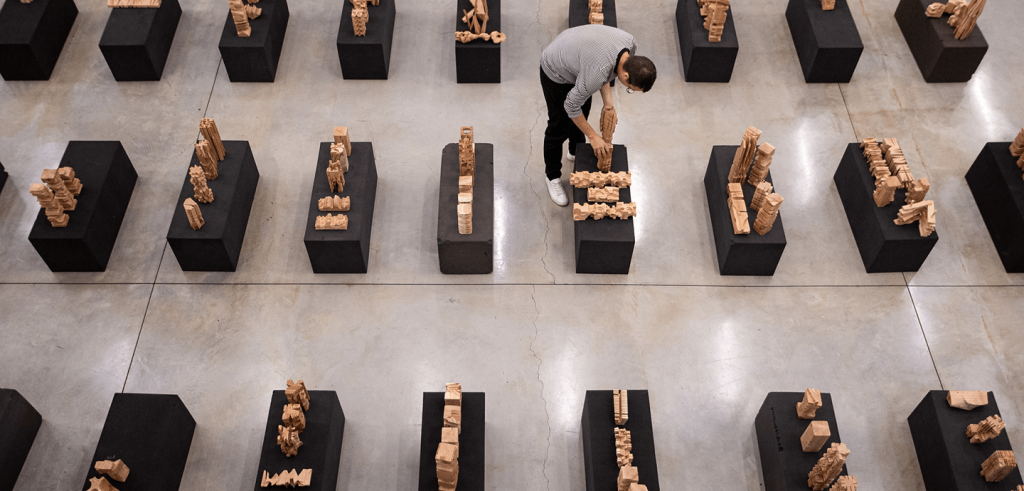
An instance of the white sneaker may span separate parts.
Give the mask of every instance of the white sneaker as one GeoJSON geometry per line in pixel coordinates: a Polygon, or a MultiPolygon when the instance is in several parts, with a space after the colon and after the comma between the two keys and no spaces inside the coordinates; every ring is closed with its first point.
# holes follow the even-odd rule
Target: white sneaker
{"type": "Polygon", "coordinates": [[[572,163],[575,162],[576,157],[575,156],[574,154],[568,153],[567,154],[566,158],[568,162],[572,163]]]}
{"type": "Polygon", "coordinates": [[[560,178],[558,178],[547,181],[547,185],[550,197],[553,202],[559,206],[566,206],[568,203],[568,199],[563,188],[560,178]]]}

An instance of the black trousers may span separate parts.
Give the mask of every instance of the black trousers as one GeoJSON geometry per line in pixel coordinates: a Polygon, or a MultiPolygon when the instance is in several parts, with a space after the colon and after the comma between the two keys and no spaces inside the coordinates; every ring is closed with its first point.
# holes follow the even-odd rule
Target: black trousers
{"type": "MultiPolygon", "coordinates": [[[[568,115],[564,108],[565,100],[574,85],[570,84],[560,84],[552,81],[541,68],[540,73],[541,84],[548,110],[548,123],[545,131],[544,146],[545,173],[549,180],[561,177],[562,157],[562,145],[569,139],[569,153],[575,155],[577,146],[586,141],[585,136],[568,115]]],[[[585,117],[589,117],[592,101],[592,97],[588,99],[581,109],[585,117]]]]}

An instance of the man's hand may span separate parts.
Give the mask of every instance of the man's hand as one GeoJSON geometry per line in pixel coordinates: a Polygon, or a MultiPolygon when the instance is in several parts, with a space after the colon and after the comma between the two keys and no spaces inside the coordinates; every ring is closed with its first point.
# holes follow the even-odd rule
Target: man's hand
{"type": "Polygon", "coordinates": [[[605,141],[600,136],[595,134],[591,139],[591,144],[596,156],[599,158],[604,158],[609,156],[612,154],[613,146],[605,141]]]}

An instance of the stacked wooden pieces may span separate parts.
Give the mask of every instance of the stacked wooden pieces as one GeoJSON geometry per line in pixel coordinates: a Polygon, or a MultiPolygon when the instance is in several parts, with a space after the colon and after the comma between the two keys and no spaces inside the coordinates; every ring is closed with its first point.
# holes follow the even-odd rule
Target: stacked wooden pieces
{"type": "Polygon", "coordinates": [[[857,491],[858,484],[856,478],[852,476],[847,475],[838,477],[834,484],[830,489],[830,491],[857,491]]]}
{"type": "Polygon", "coordinates": [[[214,196],[207,183],[208,180],[216,180],[219,175],[218,170],[218,162],[225,158],[226,152],[217,127],[213,119],[204,117],[200,122],[200,132],[204,139],[195,144],[195,151],[201,166],[193,166],[189,168],[190,181],[194,187],[194,200],[188,197],[183,203],[191,227],[195,230],[199,230],[205,223],[198,203],[210,203],[214,202],[214,196]]]}
{"type": "Polygon", "coordinates": [[[85,491],[119,491],[104,477],[100,477],[98,478],[94,477],[89,479],[90,487],[85,491]]]}
{"type": "Polygon", "coordinates": [[[1000,482],[1011,472],[1017,467],[1014,454],[1011,450],[996,450],[983,462],[982,467],[981,474],[987,482],[1000,482]]]}
{"type": "Polygon", "coordinates": [[[927,177],[915,180],[898,142],[895,138],[884,138],[881,144],[874,138],[866,138],[860,143],[865,158],[875,179],[875,189],[873,196],[876,206],[883,208],[894,201],[896,189],[907,189],[905,204],[900,210],[895,223],[900,226],[919,220],[920,236],[925,237],[931,235],[935,227],[935,209],[933,201],[924,201],[931,185],[927,177]]]}
{"type": "MultiPolygon", "coordinates": [[[[636,216],[636,202],[627,203],[619,202],[621,188],[631,186],[631,172],[610,172],[611,162],[611,152],[606,159],[598,158],[598,167],[601,172],[575,172],[570,175],[570,184],[576,188],[587,189],[587,203],[579,204],[573,203],[573,213],[574,221],[581,221],[591,218],[598,220],[607,217],[618,219],[625,219],[636,216]]],[[[617,117],[614,110],[606,110],[602,114],[601,125],[605,141],[610,144],[617,122],[617,117]]]]}
{"type": "Polygon", "coordinates": [[[603,8],[603,0],[589,0],[589,24],[603,25],[604,21],[603,8]]]}
{"type": "MultiPolygon", "coordinates": [[[[602,111],[600,121],[600,125],[602,133],[602,138],[607,144],[611,145],[614,132],[617,126],[617,114],[614,108],[605,107],[602,111]]],[[[605,156],[599,156],[597,166],[599,171],[604,172],[610,172],[612,156],[613,152],[609,151],[605,156]]]]}
{"type": "Polygon", "coordinates": [[[194,187],[194,197],[196,201],[204,203],[212,203],[214,200],[213,192],[208,186],[206,175],[202,167],[197,165],[189,168],[190,181],[194,187]]]}
{"type": "Polygon", "coordinates": [[[284,408],[282,416],[283,425],[278,426],[279,435],[277,441],[286,457],[291,457],[297,454],[299,448],[302,444],[298,435],[305,430],[305,419],[303,411],[309,411],[309,395],[302,380],[295,382],[288,379],[285,394],[288,401],[284,408]]]}
{"type": "Polygon", "coordinates": [[[475,143],[474,130],[472,126],[460,128],[459,153],[459,189],[457,205],[457,212],[459,233],[465,235],[472,234],[473,185],[475,178],[475,143]]]}
{"type": "Polygon", "coordinates": [[[463,10],[464,15],[461,20],[469,27],[469,31],[456,31],[456,40],[462,43],[467,43],[477,39],[481,39],[498,44],[502,42],[506,39],[506,35],[497,31],[493,31],[489,33],[486,30],[489,17],[488,13],[487,0],[469,0],[473,8],[468,11],[463,10]]]}
{"type": "Polygon", "coordinates": [[[161,4],[161,0],[108,0],[107,3],[108,8],[160,8],[161,4]]]}
{"type": "MultiPolygon", "coordinates": [[[[632,465],[633,460],[631,436],[630,431],[623,428],[614,427],[616,451],[616,462],[620,469],[617,481],[617,491],[647,491],[646,486],[639,484],[639,473],[638,468],[632,465]]],[[[624,390],[613,390],[613,397],[614,417],[616,426],[625,425],[628,420],[628,392],[624,390]]]]}
{"type": "Polygon", "coordinates": [[[969,425],[966,431],[966,436],[969,437],[972,444],[983,443],[1000,435],[1002,431],[1006,426],[1001,417],[997,414],[988,417],[977,424],[973,424],[969,425]]]}
{"type": "Polygon", "coordinates": [[[751,125],[744,133],[740,146],[737,150],[729,174],[727,188],[727,198],[731,217],[735,234],[750,234],[749,218],[741,185],[744,180],[756,188],[751,203],[751,209],[758,211],[753,230],[760,235],[770,232],[776,219],[783,200],[782,196],[772,192],[772,184],[765,181],[775,152],[775,147],[767,142],[758,146],[758,140],[761,134],[760,130],[751,125]]]}
{"type": "MultiPolygon", "coordinates": [[[[1009,450],[997,450],[982,463],[981,475],[989,482],[999,482],[1017,467],[1013,452],[1009,450]]],[[[1005,424],[1000,416],[996,414],[988,417],[976,424],[969,424],[965,434],[972,444],[982,443],[1000,435],[1005,428],[1005,424]]],[[[956,391],[952,390],[947,392],[947,403],[952,407],[968,411],[988,405],[989,401],[987,391],[956,391]]],[[[1020,486],[1017,491],[1024,491],[1020,486]]]]}
{"type": "Polygon", "coordinates": [[[286,471],[272,476],[264,469],[261,481],[261,487],[277,486],[286,487],[309,487],[312,479],[312,469],[303,469],[299,474],[294,468],[290,471],[286,471]]]}
{"type": "Polygon", "coordinates": [[[954,37],[959,40],[964,40],[972,33],[977,21],[984,9],[987,0],[949,0],[945,5],[940,2],[930,4],[926,9],[925,14],[928,17],[939,18],[944,14],[951,14],[947,24],[955,28],[954,37]]]}
{"type": "MultiPolygon", "coordinates": [[[[366,25],[369,20],[369,17],[367,5],[367,0],[351,0],[353,7],[351,14],[351,19],[353,24],[354,36],[366,36],[366,25]]],[[[380,0],[374,0],[372,5],[377,5],[380,0]]]]}
{"type": "Polygon", "coordinates": [[[850,452],[844,443],[832,443],[830,447],[817,463],[808,475],[808,486],[815,491],[823,491],[838,477],[850,452]]]}
{"type": "Polygon", "coordinates": [[[830,11],[835,9],[835,0],[821,0],[822,8],[823,11],[830,11]]]}
{"type": "Polygon", "coordinates": [[[318,200],[318,207],[319,211],[350,211],[350,197],[346,197],[342,198],[336,195],[332,196],[334,197],[329,196],[318,200]]]}
{"type": "MultiPolygon", "coordinates": [[[[239,37],[249,37],[251,34],[251,27],[248,21],[256,18],[261,15],[262,9],[250,4],[245,4],[243,0],[229,0],[229,4],[230,12],[236,28],[236,32],[239,37]]],[[[250,3],[255,3],[259,0],[255,0],[250,3]]]]}
{"type": "Polygon", "coordinates": [[[624,390],[613,390],[613,396],[615,423],[617,425],[624,425],[628,420],[628,391],[624,390]]]}
{"type": "Polygon", "coordinates": [[[724,26],[727,18],[730,0],[697,0],[698,4],[701,8],[700,15],[705,17],[704,28],[709,31],[709,42],[721,42],[724,26]]]}
{"type": "Polygon", "coordinates": [[[435,459],[438,481],[439,491],[453,491],[457,488],[459,469],[458,463],[459,449],[459,435],[461,431],[461,417],[462,389],[460,383],[447,383],[444,398],[445,403],[444,412],[444,426],[442,430],[442,438],[435,455],[435,459]]]}
{"type": "Polygon", "coordinates": [[[37,200],[40,205],[45,211],[45,215],[53,227],[66,227],[70,217],[64,211],[74,211],[77,205],[75,197],[81,193],[82,187],[80,180],[76,177],[73,169],[67,166],[57,169],[47,169],[42,172],[41,179],[45,184],[35,183],[30,186],[30,192],[37,200]]]}
{"type": "Polygon", "coordinates": [[[1015,157],[1020,157],[1017,163],[1018,167],[1024,170],[1024,128],[1022,128],[1020,132],[1012,143],[1011,142],[1010,151],[1011,155],[1015,157]]]}
{"type": "Polygon", "coordinates": [[[186,198],[183,205],[188,220],[190,225],[193,230],[200,230],[205,223],[203,216],[198,204],[191,198],[186,198]]]}
{"type": "MultiPolygon", "coordinates": [[[[331,192],[344,192],[345,180],[344,174],[349,171],[349,158],[352,152],[352,147],[348,129],[344,126],[334,127],[333,137],[334,141],[331,145],[330,158],[326,172],[331,192]]],[[[315,230],[348,230],[348,215],[341,214],[333,215],[329,212],[326,216],[317,216],[314,225],[315,230]]],[[[349,211],[351,206],[351,197],[340,197],[336,195],[318,199],[318,211],[349,211]]]]}
{"type": "Polygon", "coordinates": [[[822,406],[821,394],[819,390],[812,388],[805,389],[805,392],[802,401],[796,405],[797,414],[800,419],[813,419],[816,415],[816,410],[822,406]]]}

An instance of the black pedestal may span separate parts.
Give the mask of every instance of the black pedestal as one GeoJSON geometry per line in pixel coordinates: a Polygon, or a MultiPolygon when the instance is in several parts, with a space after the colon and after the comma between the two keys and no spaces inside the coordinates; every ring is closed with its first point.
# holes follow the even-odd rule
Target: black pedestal
{"type": "Polygon", "coordinates": [[[1019,468],[1014,470],[1000,482],[988,483],[980,474],[983,462],[996,450],[1012,450],[1006,429],[998,436],[983,443],[971,444],[965,433],[968,425],[977,423],[990,416],[1000,413],[992,392],[988,392],[989,404],[967,411],[949,406],[946,400],[947,391],[932,390],[928,393],[908,418],[913,439],[926,490],[931,491],[997,491],[1012,490],[1023,483],[1019,468]]]}
{"type": "Polygon", "coordinates": [[[2,192],[4,186],[9,176],[9,175],[4,168],[1,162],[0,165],[0,192],[2,192]]]}
{"type": "Polygon", "coordinates": [[[875,188],[874,179],[858,143],[850,143],[834,176],[834,180],[867,272],[872,273],[918,271],[939,238],[937,230],[928,237],[920,237],[918,222],[899,226],[894,223],[900,209],[905,203],[906,190],[900,189],[896,191],[894,201],[883,208],[876,207],[873,197],[875,188]]]}
{"type": "MultiPolygon", "coordinates": [[[[614,430],[615,426],[613,399],[613,390],[587,391],[581,421],[584,455],[584,466],[587,491],[616,491],[619,468],[617,464],[614,430]]],[[[645,485],[649,491],[660,491],[651,417],[649,395],[647,390],[628,390],[629,418],[625,425],[617,426],[629,430],[632,443],[633,464],[638,470],[639,484],[645,485]]]]}
{"type": "Polygon", "coordinates": [[[102,477],[93,467],[96,461],[121,459],[130,469],[129,478],[124,482],[111,482],[120,491],[178,491],[190,448],[196,423],[178,395],[132,394],[119,393],[114,395],[94,456],[88,463],[89,469],[82,489],[88,489],[88,478],[102,477]]]}
{"type": "Polygon", "coordinates": [[[459,170],[459,159],[458,144],[447,144],[442,152],[438,216],[438,229],[437,240],[440,269],[443,274],[490,274],[493,268],[494,189],[493,144],[475,144],[476,162],[473,195],[473,233],[466,235],[460,234],[458,230],[457,202],[459,170]]]}
{"type": "Polygon", "coordinates": [[[719,82],[726,83],[730,81],[739,48],[737,34],[733,18],[736,6],[731,4],[720,42],[709,42],[708,31],[703,28],[704,19],[700,15],[700,9],[695,0],[679,0],[676,11],[676,20],[683,63],[684,78],[688,82],[719,82]]]}
{"type": "MultiPolygon", "coordinates": [[[[167,240],[183,271],[218,271],[235,272],[259,178],[259,174],[248,141],[224,141],[225,159],[218,164],[218,179],[206,181],[214,196],[213,203],[198,203],[205,222],[201,230],[192,230],[182,203],[188,198],[194,198],[195,193],[187,172],[179,196],[174,204],[174,212],[167,236],[167,240]]],[[[189,167],[201,165],[194,151],[189,167]]]]}
{"type": "MultiPolygon", "coordinates": [[[[481,491],[485,489],[485,392],[463,392],[461,432],[459,436],[459,473],[456,491],[481,491]]],[[[435,457],[442,436],[444,405],[444,392],[423,392],[421,447],[418,491],[437,491],[438,485],[435,457]]]]}
{"type": "Polygon", "coordinates": [[[277,443],[278,425],[282,425],[282,415],[284,407],[288,402],[284,390],[273,391],[254,491],[260,491],[268,488],[260,487],[263,471],[267,471],[270,476],[294,469],[299,473],[304,469],[312,469],[311,483],[308,489],[312,491],[336,490],[344,430],[345,418],[336,391],[309,390],[309,410],[304,412],[306,424],[304,431],[299,435],[302,443],[295,456],[286,457],[277,443]]]}
{"type": "Polygon", "coordinates": [[[352,142],[353,149],[349,161],[349,172],[345,173],[344,193],[331,192],[326,172],[330,158],[330,142],[321,142],[320,149],[312,191],[304,242],[314,273],[366,273],[368,269],[368,257],[378,176],[371,142],[352,142]],[[315,217],[328,214],[342,213],[348,216],[348,230],[315,230],[315,217]],[[351,207],[348,212],[320,212],[318,206],[319,199],[336,195],[342,197],[350,197],[351,207]]]}
{"type": "Polygon", "coordinates": [[[42,422],[41,416],[22,395],[15,390],[7,389],[0,389],[0,452],[0,489],[7,490],[13,489],[15,485],[42,422]]]}
{"type": "Polygon", "coordinates": [[[988,143],[983,149],[966,175],[966,179],[1005,269],[1009,273],[1024,273],[1024,180],[1022,176],[1023,172],[1016,164],[1018,157],[1013,157],[1009,151],[1010,142],[1003,143],[988,143]]]}
{"type": "Polygon", "coordinates": [[[933,83],[969,81],[981,62],[989,47],[980,28],[976,26],[971,34],[964,40],[956,40],[955,29],[948,25],[949,14],[945,14],[940,18],[930,18],[925,15],[925,10],[932,0],[900,0],[895,16],[901,30],[926,82],[933,83]]]}
{"type": "Polygon", "coordinates": [[[289,15],[287,0],[261,0],[255,5],[263,10],[259,18],[249,21],[251,29],[251,36],[246,38],[238,37],[234,22],[229,11],[219,45],[225,69],[231,82],[274,82],[286,32],[289,15]]]}
{"type": "Polygon", "coordinates": [[[835,0],[835,10],[827,11],[822,10],[820,0],[790,0],[785,14],[803,71],[806,83],[848,83],[851,79],[863,50],[863,46],[847,0],[835,0]]]}
{"type": "MultiPolygon", "coordinates": [[[[480,39],[466,43],[455,41],[457,83],[501,83],[501,45],[480,39]]],[[[487,26],[487,32],[501,31],[501,0],[488,0],[488,7],[489,20],[487,26]]],[[[470,0],[457,0],[457,6],[456,31],[470,31],[469,27],[461,21],[463,14],[463,10],[469,11],[472,7],[470,0]]],[[[452,32],[452,39],[456,35],[452,32]]]]}
{"type": "Polygon", "coordinates": [[[384,79],[388,78],[396,14],[395,0],[381,0],[380,5],[376,6],[368,5],[370,21],[366,25],[366,36],[355,36],[351,16],[353,4],[345,1],[337,39],[337,46],[342,72],[344,79],[384,79]]]}
{"type": "MultiPolygon", "coordinates": [[[[576,274],[628,274],[635,242],[633,218],[622,220],[606,217],[600,220],[588,219],[574,222],[576,274]]],[[[577,149],[574,172],[598,172],[597,159],[590,144],[580,144],[577,149]]],[[[627,149],[622,145],[613,145],[611,172],[629,172],[627,149]]],[[[587,188],[572,188],[573,203],[587,204],[587,188]]],[[[625,203],[632,202],[630,190],[627,186],[619,191],[619,201],[625,203]]],[[[638,204],[638,214],[642,212],[642,204],[638,204]]]]}
{"type": "MultiPolygon", "coordinates": [[[[589,0],[569,0],[569,28],[585,25],[589,25],[589,17],[590,13],[589,4],[589,0]]],[[[617,19],[615,5],[615,0],[603,0],[602,11],[604,18],[603,25],[617,27],[617,19]]]]}
{"type": "Polygon", "coordinates": [[[36,0],[25,5],[18,0],[7,0],[0,10],[0,76],[9,81],[18,80],[48,80],[55,66],[78,13],[74,0],[36,0]]]}
{"type": "MultiPolygon", "coordinates": [[[[728,175],[738,146],[714,146],[704,178],[704,182],[719,266],[720,275],[746,275],[773,276],[787,243],[783,223],[781,210],[771,230],[764,235],[756,234],[753,226],[758,212],[749,208],[756,188],[744,180],[742,185],[751,233],[744,235],[735,234],[728,205],[727,194],[728,175]]],[[[774,184],[769,170],[765,178],[767,182],[774,184]]]]}
{"type": "Polygon", "coordinates": [[[161,8],[112,8],[99,46],[116,81],[155,81],[160,80],[174,37],[181,14],[181,9],[178,0],[161,0],[161,8]]]}
{"type": "MultiPolygon", "coordinates": [[[[765,491],[808,491],[808,475],[832,443],[842,443],[840,437],[831,396],[827,393],[821,393],[822,406],[816,410],[815,421],[827,421],[831,435],[819,452],[803,452],[800,438],[812,420],[801,419],[797,416],[796,405],[803,400],[803,392],[770,392],[766,398],[755,419],[755,430],[758,444],[765,491]]],[[[845,465],[840,475],[848,475],[847,469],[845,465]]]]}
{"type": "Polygon", "coordinates": [[[67,227],[57,228],[52,226],[45,216],[45,211],[41,207],[29,236],[30,241],[51,270],[55,272],[95,272],[104,271],[115,243],[138,176],[120,141],[70,141],[59,165],[72,167],[83,186],[75,211],[64,211],[70,217],[67,227]]]}

